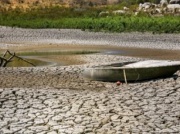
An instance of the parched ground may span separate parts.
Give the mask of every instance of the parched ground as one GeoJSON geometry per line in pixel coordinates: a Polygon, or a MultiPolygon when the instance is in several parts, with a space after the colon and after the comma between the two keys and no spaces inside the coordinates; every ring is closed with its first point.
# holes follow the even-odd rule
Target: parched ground
{"type": "MultiPolygon", "coordinates": [[[[144,60],[147,56],[140,56],[141,58],[117,55],[97,54],[77,56],[79,60],[87,64],[53,67],[9,68],[0,68],[0,134],[87,134],[117,134],[140,133],[147,134],[152,133],[156,134],[161,133],[165,133],[169,134],[174,133],[180,133],[180,71],[177,72],[177,81],[173,77],[142,82],[123,84],[117,87],[116,83],[91,81],[84,78],[82,74],[84,69],[91,66],[116,62],[140,60],[144,60]]],[[[31,45],[38,46],[47,41],[60,45],[65,42],[71,44],[71,41],[77,39],[77,43],[86,44],[96,45],[100,39],[112,46],[127,47],[129,41],[129,47],[135,46],[139,47],[157,49],[161,48],[165,49],[163,52],[171,50],[173,52],[180,47],[180,35],[152,35],[147,33],[143,34],[128,33],[118,34],[94,33],[84,32],[78,31],[77,33],[66,30],[43,30],[21,29],[14,29],[1,27],[0,33],[4,35],[0,40],[0,44],[1,49],[13,48],[13,46],[22,47],[31,45]]],[[[153,59],[159,59],[154,55],[153,59]]]]}

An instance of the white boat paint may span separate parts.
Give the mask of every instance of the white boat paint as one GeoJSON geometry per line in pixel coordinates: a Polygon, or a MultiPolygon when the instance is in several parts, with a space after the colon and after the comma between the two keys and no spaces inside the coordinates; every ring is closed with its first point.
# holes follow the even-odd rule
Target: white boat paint
{"type": "Polygon", "coordinates": [[[151,67],[158,67],[163,66],[161,67],[165,66],[169,66],[180,65],[180,61],[175,61],[161,60],[148,60],[144,61],[141,61],[137,62],[122,66],[122,68],[139,68],[144,67],[142,68],[146,67],[148,68],[151,67]]]}
{"type": "Polygon", "coordinates": [[[128,63],[118,63],[102,66],[97,66],[85,69],[84,72],[84,76],[89,79],[93,80],[104,81],[125,81],[127,84],[127,81],[134,82],[138,81],[154,79],[170,77],[171,76],[177,71],[180,70],[180,61],[176,61],[158,60],[147,60],[145,61],[134,62],[128,63]]]}

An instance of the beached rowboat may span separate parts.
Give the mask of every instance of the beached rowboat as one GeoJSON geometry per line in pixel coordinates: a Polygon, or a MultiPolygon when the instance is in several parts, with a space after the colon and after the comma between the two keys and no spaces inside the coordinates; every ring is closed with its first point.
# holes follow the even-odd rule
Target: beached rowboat
{"type": "Polygon", "coordinates": [[[146,60],[148,61],[131,62],[119,63],[102,66],[98,66],[90,68],[85,69],[84,74],[85,77],[91,79],[91,80],[106,81],[130,81],[139,81],[152,79],[168,77],[173,75],[176,71],[180,69],[180,61],[173,61],[155,60],[146,60]]]}

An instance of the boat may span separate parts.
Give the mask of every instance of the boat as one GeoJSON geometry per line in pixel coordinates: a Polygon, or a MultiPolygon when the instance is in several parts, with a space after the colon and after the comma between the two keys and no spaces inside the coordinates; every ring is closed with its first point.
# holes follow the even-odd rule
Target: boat
{"type": "Polygon", "coordinates": [[[103,81],[110,81],[108,82],[118,81],[133,82],[147,80],[161,78],[169,77],[173,75],[174,73],[180,69],[180,61],[176,61],[158,60],[145,60],[147,61],[128,62],[120,63],[116,63],[107,65],[97,66],[89,68],[86,68],[84,71],[84,77],[92,80],[103,81]]]}

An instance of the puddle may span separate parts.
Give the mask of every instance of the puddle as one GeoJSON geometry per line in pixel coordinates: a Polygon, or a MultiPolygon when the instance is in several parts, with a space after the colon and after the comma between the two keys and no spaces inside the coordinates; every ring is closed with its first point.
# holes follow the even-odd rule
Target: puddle
{"type": "MultiPolygon", "coordinates": [[[[16,58],[14,58],[13,61],[7,64],[7,67],[32,67],[34,66],[24,61],[20,60],[16,58]]],[[[53,64],[53,63],[41,60],[36,59],[32,57],[27,57],[29,58],[25,57],[21,57],[23,58],[29,62],[34,64],[36,66],[47,66],[53,64]]]]}
{"type": "MultiPolygon", "coordinates": [[[[21,57],[27,58],[27,60],[31,62],[37,66],[54,66],[73,65],[84,64],[84,62],[79,59],[78,55],[83,55],[99,53],[100,54],[126,56],[134,57],[143,58],[162,60],[180,60],[180,50],[173,50],[153,49],[146,48],[126,47],[113,46],[103,45],[105,46],[99,45],[100,46],[94,45],[62,45],[50,44],[52,45],[47,44],[43,44],[43,45],[32,46],[10,47],[9,50],[13,52],[16,52],[17,55],[21,57]]],[[[20,67],[29,67],[33,65],[31,65],[24,62],[22,61],[16,60],[11,63],[7,66],[20,67]]],[[[0,50],[1,54],[2,55],[5,50],[0,50]]]]}
{"type": "MultiPolygon", "coordinates": [[[[79,64],[80,62],[76,57],[76,55],[81,55],[88,54],[97,53],[97,51],[92,51],[85,50],[81,51],[55,51],[39,52],[35,51],[29,52],[23,52],[15,53],[20,57],[21,57],[29,62],[33,64],[37,67],[38,66],[55,66],[72,65],[79,64]]],[[[20,60],[16,58],[15,57],[11,63],[8,63],[7,67],[32,67],[34,66],[22,60],[20,60]]]]}

